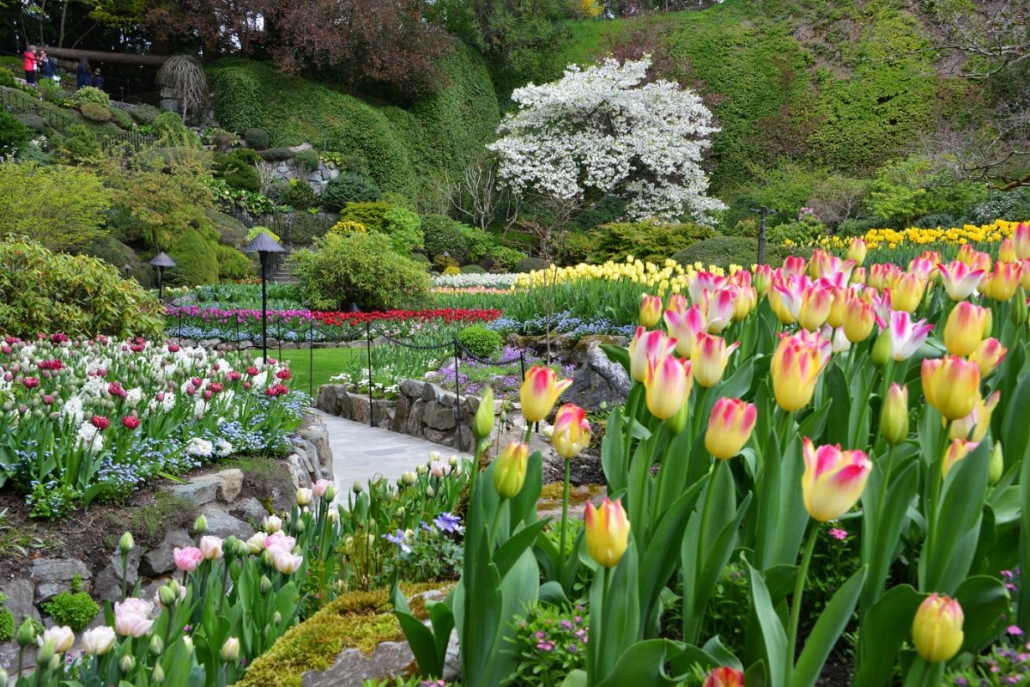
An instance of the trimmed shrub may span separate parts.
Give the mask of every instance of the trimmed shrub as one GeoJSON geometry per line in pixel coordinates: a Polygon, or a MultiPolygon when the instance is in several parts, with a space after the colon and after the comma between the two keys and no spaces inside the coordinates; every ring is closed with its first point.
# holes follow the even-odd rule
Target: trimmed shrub
{"type": "Polygon", "coordinates": [[[482,274],[487,273],[485,269],[479,265],[476,264],[464,265],[460,270],[460,273],[465,274],[482,274]]]}
{"type": "Polygon", "coordinates": [[[320,164],[320,159],[318,154],[315,150],[309,149],[305,149],[298,151],[295,155],[295,162],[300,170],[306,172],[311,172],[317,170],[320,164]]]}
{"type": "Polygon", "coordinates": [[[202,135],[202,141],[207,145],[212,145],[221,148],[228,148],[239,144],[241,140],[237,135],[227,130],[216,127],[210,127],[205,129],[202,135]]]}
{"type": "Polygon", "coordinates": [[[8,69],[0,67],[0,86],[7,87],[14,87],[16,83],[13,72],[8,69]]]}
{"type": "Polygon", "coordinates": [[[388,203],[380,202],[367,202],[351,203],[346,206],[340,216],[340,221],[348,220],[358,222],[364,225],[369,231],[382,233],[386,232],[385,214],[393,208],[388,203]]]}
{"type": "Polygon", "coordinates": [[[235,248],[220,244],[214,247],[218,266],[218,279],[223,280],[238,280],[253,276],[255,271],[254,265],[248,256],[235,248]]]}
{"type": "Polygon", "coordinates": [[[425,255],[421,253],[413,253],[408,257],[411,261],[420,265],[424,265],[428,271],[431,267],[431,262],[429,258],[425,255]]]}
{"type": "Polygon", "coordinates": [[[590,255],[590,262],[603,263],[609,260],[619,261],[630,255],[645,262],[661,263],[675,253],[682,250],[699,241],[714,237],[716,233],[711,229],[690,223],[680,224],[663,224],[646,221],[638,223],[612,223],[599,226],[594,234],[596,246],[590,255]]]}
{"type": "Polygon", "coordinates": [[[130,246],[111,236],[103,236],[96,239],[81,249],[83,254],[98,258],[120,270],[123,266],[128,264],[135,270],[140,264],[140,260],[130,246]]]}
{"type": "Polygon", "coordinates": [[[458,336],[459,342],[471,355],[480,358],[489,358],[502,347],[503,339],[499,333],[482,326],[474,326],[463,329],[458,336]]]}
{"type": "Polygon", "coordinates": [[[350,220],[342,220],[335,223],[329,230],[330,232],[345,235],[352,233],[368,234],[368,230],[366,226],[358,222],[350,220]]]}
{"type": "Polygon", "coordinates": [[[845,220],[839,224],[835,233],[838,236],[843,238],[848,237],[863,236],[870,230],[874,228],[881,228],[885,226],[885,221],[878,218],[865,218],[863,219],[857,219],[845,220]]]}
{"type": "Polygon", "coordinates": [[[322,205],[327,209],[334,212],[340,211],[351,203],[373,202],[380,199],[381,191],[375,183],[366,177],[351,173],[345,173],[330,180],[323,190],[321,201],[322,205]]]}
{"type": "Polygon", "coordinates": [[[292,159],[295,157],[295,152],[287,147],[278,147],[276,148],[271,148],[261,151],[260,154],[263,159],[267,161],[284,161],[292,159]]]}
{"type": "MultiPolygon", "coordinates": [[[[469,261],[468,248],[466,241],[466,230],[472,229],[446,216],[433,214],[424,216],[422,220],[422,227],[425,251],[428,256],[433,257],[447,253],[460,263],[469,261]]],[[[481,258],[486,252],[486,245],[482,252],[481,258]]]]}
{"type": "Polygon", "coordinates": [[[428,302],[431,282],[423,267],[394,252],[389,237],[373,233],[366,234],[354,233],[346,235],[331,233],[315,241],[315,250],[302,250],[294,253],[291,259],[310,306],[317,309],[343,309],[351,302],[357,303],[363,310],[384,310],[418,306],[428,302]]]}
{"type": "Polygon", "coordinates": [[[826,226],[814,215],[805,214],[799,220],[779,225],[768,230],[767,237],[770,244],[782,245],[788,241],[795,245],[808,245],[816,242],[827,235],[826,226]]]}
{"type": "Polygon", "coordinates": [[[292,179],[284,188],[281,199],[282,204],[289,206],[297,210],[306,210],[310,208],[318,206],[319,200],[317,195],[306,181],[298,179],[292,179]]]}
{"type": "Polygon", "coordinates": [[[389,236],[395,250],[403,255],[409,254],[414,250],[423,247],[424,237],[421,228],[421,220],[416,213],[401,207],[394,207],[382,216],[386,225],[385,231],[389,236]]]}
{"type": "Polygon", "coordinates": [[[259,226],[255,226],[248,231],[245,238],[245,244],[248,244],[254,240],[260,233],[264,233],[275,240],[276,242],[281,243],[281,239],[278,234],[265,227],[259,226]]]}
{"type": "Polygon", "coordinates": [[[120,128],[128,130],[132,129],[134,124],[131,116],[123,109],[112,107],[110,111],[113,120],[120,128]]]}
{"type": "Polygon", "coordinates": [[[205,240],[198,230],[187,227],[178,237],[175,244],[167,252],[177,264],[177,268],[164,271],[164,279],[167,284],[173,286],[193,286],[218,282],[219,265],[215,250],[217,245],[205,240]]]}
{"type": "Polygon", "coordinates": [[[515,271],[520,262],[528,257],[524,252],[504,246],[498,245],[491,249],[488,254],[481,262],[489,261],[493,263],[488,269],[495,269],[499,266],[501,271],[515,271]]]}
{"type": "Polygon", "coordinates": [[[162,112],[159,108],[149,105],[142,105],[135,105],[128,109],[129,116],[138,124],[144,126],[151,126],[162,112]]]}
{"type": "Polygon", "coordinates": [[[66,591],[57,594],[49,601],[43,605],[43,609],[54,620],[56,625],[67,626],[77,632],[86,627],[97,615],[99,611],[99,605],[85,592],[70,592],[66,591]]]}
{"type": "Polygon", "coordinates": [[[106,107],[110,105],[110,99],[106,92],[100,89],[89,86],[77,90],[72,100],[77,106],[86,103],[93,103],[102,105],[106,107]]]}
{"type": "Polygon", "coordinates": [[[31,130],[13,116],[4,110],[0,108],[0,154],[4,155],[9,154],[12,150],[21,148],[26,144],[31,137],[31,130]]]}
{"type": "Polygon", "coordinates": [[[270,144],[270,138],[268,133],[264,128],[248,128],[244,133],[244,139],[249,147],[259,150],[263,150],[268,148],[270,144]]]}
{"type": "Polygon", "coordinates": [[[37,243],[17,239],[0,242],[0,330],[10,335],[28,337],[42,331],[58,331],[73,335],[93,336],[100,334],[121,337],[132,335],[158,336],[163,328],[163,319],[158,301],[135,282],[125,282],[118,269],[92,257],[53,253],[37,243]]]}
{"type": "Polygon", "coordinates": [[[82,124],[69,127],[68,134],[61,143],[60,155],[63,160],[71,164],[80,164],[89,163],[97,159],[101,153],[101,148],[95,133],[82,124]]]}
{"type": "Polygon", "coordinates": [[[454,276],[460,274],[460,268],[456,265],[449,265],[442,270],[442,275],[447,276],[454,276]]]}
{"type": "MultiPolygon", "coordinates": [[[[28,113],[14,115],[14,118],[30,129],[37,132],[44,132],[47,127],[45,120],[39,115],[28,113]]],[[[7,114],[5,110],[2,114],[7,114]]],[[[0,125],[0,129],[2,129],[2,125],[0,125]]]]}
{"type": "Polygon", "coordinates": [[[88,120],[96,122],[106,122],[110,120],[112,116],[111,112],[108,107],[94,102],[88,101],[79,106],[80,113],[88,120]]]}
{"type": "Polygon", "coordinates": [[[514,272],[519,273],[527,273],[539,270],[547,269],[552,264],[548,261],[540,258],[527,257],[519,261],[514,268],[514,272]]]}
{"type": "MultiPolygon", "coordinates": [[[[245,154],[240,150],[227,155],[215,152],[213,164],[214,177],[222,179],[231,187],[238,189],[256,193],[261,192],[261,178],[257,170],[245,154]]],[[[253,150],[248,152],[253,154],[253,150]]]]}

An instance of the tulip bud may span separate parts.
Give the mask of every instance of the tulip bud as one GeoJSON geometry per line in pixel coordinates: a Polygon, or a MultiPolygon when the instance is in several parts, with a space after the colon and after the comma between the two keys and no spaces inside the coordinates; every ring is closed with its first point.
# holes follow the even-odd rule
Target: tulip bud
{"type": "Polygon", "coordinates": [[[948,316],[944,330],[944,343],[949,353],[964,357],[970,355],[980,344],[984,337],[987,323],[987,317],[990,311],[986,308],[978,307],[967,301],[959,302],[948,316]]]}
{"type": "Polygon", "coordinates": [[[901,387],[896,383],[892,383],[885,397],[881,413],[880,424],[881,433],[889,445],[896,446],[905,441],[909,432],[908,397],[908,386],[901,387]]]}
{"type": "Polygon", "coordinates": [[[305,488],[299,488],[296,493],[296,497],[297,505],[302,507],[310,504],[313,494],[311,489],[305,488]]]}
{"type": "Polygon", "coordinates": [[[8,687],[9,681],[9,676],[7,672],[2,668],[0,668],[0,687],[8,687]]]}
{"type": "MultiPolygon", "coordinates": [[[[1028,321],[1028,309],[1026,292],[1021,285],[1015,296],[1015,301],[1011,313],[1011,320],[1014,325],[1019,327],[1028,321]]],[[[1030,265],[1024,267],[1024,273],[1030,274],[1030,265]]]]}
{"type": "Polygon", "coordinates": [[[641,303],[639,311],[639,321],[640,325],[648,329],[652,328],[660,321],[662,314],[662,300],[659,296],[655,296],[644,294],[641,299],[641,303]]]}
{"type": "Polygon", "coordinates": [[[949,445],[944,455],[942,463],[942,477],[946,478],[952,467],[959,461],[964,459],[971,452],[978,447],[978,442],[969,441],[964,439],[954,439],[949,445]]]}
{"type": "Polygon", "coordinates": [[[404,486],[410,486],[416,483],[417,479],[417,475],[411,471],[405,471],[401,477],[401,481],[404,486]]]}
{"type": "Polygon", "coordinates": [[[947,356],[942,359],[925,359],[922,364],[921,373],[924,394],[927,402],[949,420],[958,420],[967,416],[972,412],[980,398],[979,390],[981,374],[977,364],[955,356],[947,356]]]}
{"type": "Polygon", "coordinates": [[[164,682],[165,678],[165,674],[160,664],[155,664],[151,675],[151,679],[152,683],[156,684],[160,684],[164,682]]]}
{"type": "Polygon", "coordinates": [[[220,651],[220,657],[223,662],[228,663],[234,662],[239,658],[240,644],[239,639],[230,636],[223,645],[220,651]]]}
{"type": "Polygon", "coordinates": [[[19,646],[23,648],[35,644],[35,640],[37,635],[36,628],[30,619],[26,617],[24,621],[20,627],[16,636],[16,640],[19,646]]]}
{"type": "Polygon", "coordinates": [[[196,518],[194,525],[194,530],[197,535],[202,535],[206,533],[208,528],[207,518],[203,515],[201,515],[196,518]]]}
{"type": "Polygon", "coordinates": [[[1003,451],[1001,442],[996,441],[993,447],[989,465],[989,481],[991,485],[995,485],[1002,477],[1004,469],[1004,462],[1003,451]]]}
{"type": "Polygon", "coordinates": [[[545,419],[550,413],[559,396],[573,383],[571,379],[558,381],[556,373],[549,368],[534,365],[526,374],[525,378],[520,388],[520,401],[523,415],[527,422],[531,424],[545,419]]]}
{"type": "Polygon", "coordinates": [[[356,481],[355,482],[352,487],[352,490],[354,494],[361,494],[363,490],[363,488],[360,482],[356,481]]]}
{"type": "Polygon", "coordinates": [[[596,509],[592,503],[588,503],[585,514],[585,533],[588,553],[595,562],[602,566],[609,568],[617,566],[628,546],[628,539],[630,531],[630,525],[620,501],[613,502],[606,497],[600,507],[596,509]]]}
{"type": "Polygon", "coordinates": [[[273,618],[273,625],[277,625],[281,624],[282,620],[282,618],[281,613],[277,611],[274,615],[273,618]]]}
{"type": "Polygon", "coordinates": [[[960,604],[947,596],[934,593],[927,597],[918,608],[913,622],[912,633],[913,643],[920,656],[929,663],[945,662],[954,657],[960,649],[964,640],[963,624],[964,615],[960,604]]]}
{"type": "Polygon", "coordinates": [[[890,359],[891,346],[890,337],[890,329],[886,328],[878,336],[874,344],[870,355],[870,359],[873,365],[877,368],[883,368],[890,359]]]}
{"type": "Polygon", "coordinates": [[[434,490],[432,486],[427,486],[425,492],[428,497],[431,498],[435,497],[435,488],[434,490]]]}
{"type": "Polygon", "coordinates": [[[37,665],[47,665],[55,655],[56,649],[54,643],[51,641],[45,641],[39,649],[37,655],[37,665]]]}
{"type": "Polygon", "coordinates": [[[979,369],[981,379],[988,377],[1004,359],[1007,353],[1007,349],[995,338],[990,338],[983,341],[980,345],[969,357],[969,361],[975,363],[979,369]]]}
{"type": "Polygon", "coordinates": [[[583,409],[572,404],[566,404],[560,408],[557,414],[552,434],[552,444],[559,455],[567,459],[573,458],[589,445],[591,436],[591,428],[583,409]]]}
{"type": "Polygon", "coordinates": [[[162,655],[164,648],[164,643],[162,639],[158,634],[153,634],[149,644],[149,649],[151,654],[156,657],[162,655]]]}
{"type": "Polygon", "coordinates": [[[687,403],[693,384],[692,361],[683,361],[670,354],[658,359],[649,359],[645,379],[645,402],[652,415],[663,420],[673,417],[687,403]]]}
{"type": "Polygon", "coordinates": [[[487,439],[493,431],[494,417],[494,396],[491,388],[488,386],[483,394],[473,422],[473,433],[477,440],[487,439]]]}
{"type": "Polygon", "coordinates": [[[158,588],[158,596],[160,603],[163,607],[172,607],[178,600],[178,595],[170,586],[166,585],[158,588]]]}
{"type": "Polygon", "coordinates": [[[126,555],[134,549],[134,541],[131,532],[125,532],[120,539],[119,544],[119,548],[120,552],[123,556],[126,555]]]}
{"type": "Polygon", "coordinates": [[[740,671],[727,666],[723,666],[712,670],[706,678],[701,687],[744,687],[744,674],[740,671]]]}
{"type": "Polygon", "coordinates": [[[520,442],[512,442],[496,460],[493,475],[493,483],[496,490],[502,499],[510,499],[517,495],[521,490],[525,479],[528,462],[528,445],[520,442]]]}

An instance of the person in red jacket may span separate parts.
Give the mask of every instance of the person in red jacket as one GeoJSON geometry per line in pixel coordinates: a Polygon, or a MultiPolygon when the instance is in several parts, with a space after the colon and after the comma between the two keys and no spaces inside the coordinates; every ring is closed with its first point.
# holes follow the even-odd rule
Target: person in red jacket
{"type": "Polygon", "coordinates": [[[37,58],[36,57],[35,47],[30,45],[26,49],[24,56],[25,79],[28,84],[35,85],[36,81],[37,58]]]}

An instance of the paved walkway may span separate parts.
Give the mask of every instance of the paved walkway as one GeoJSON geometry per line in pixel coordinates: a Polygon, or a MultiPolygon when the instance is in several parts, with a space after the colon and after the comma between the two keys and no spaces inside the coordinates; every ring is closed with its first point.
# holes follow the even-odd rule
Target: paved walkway
{"type": "Polygon", "coordinates": [[[418,464],[428,462],[430,452],[437,451],[446,459],[453,455],[471,458],[469,454],[458,452],[451,448],[408,435],[366,425],[316,411],[325,423],[329,436],[329,441],[333,454],[333,466],[336,486],[339,493],[348,494],[356,481],[366,486],[368,480],[378,474],[394,482],[405,472],[414,470],[418,464]]]}

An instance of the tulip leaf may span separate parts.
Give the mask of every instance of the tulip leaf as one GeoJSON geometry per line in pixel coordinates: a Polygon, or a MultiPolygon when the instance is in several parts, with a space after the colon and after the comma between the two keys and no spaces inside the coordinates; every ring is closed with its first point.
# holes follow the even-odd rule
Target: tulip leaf
{"type": "Polygon", "coordinates": [[[964,618],[963,626],[964,638],[962,650],[977,653],[996,637],[999,624],[1003,615],[1009,610],[1010,596],[1003,582],[995,578],[986,575],[967,578],[957,589],[955,596],[963,610],[964,618]]]}
{"type": "Polygon", "coordinates": [[[1012,395],[1007,401],[1007,406],[999,438],[1002,442],[1005,454],[1005,460],[1007,464],[1030,460],[1030,422],[1026,421],[1027,408],[1030,408],[1030,374],[1026,374],[1019,382],[1012,395]]]}
{"type": "Polygon", "coordinates": [[[918,607],[926,595],[918,592],[908,584],[890,588],[869,610],[862,619],[859,641],[859,653],[860,659],[857,663],[857,671],[853,687],[881,687],[890,683],[896,657],[903,643],[910,634],[913,620],[918,607]]]}
{"type": "Polygon", "coordinates": [[[745,362],[741,363],[731,376],[716,387],[716,393],[708,395],[704,417],[708,417],[716,400],[723,398],[740,399],[746,396],[751,387],[754,369],[754,358],[748,358],[745,362]]]}
{"type": "Polygon", "coordinates": [[[727,666],[739,670],[743,669],[742,663],[736,655],[722,644],[721,640],[717,634],[707,642],[701,649],[709,656],[720,666],[727,666]]]}
{"type": "Polygon", "coordinates": [[[980,520],[987,489],[990,448],[986,442],[981,442],[977,448],[951,468],[943,485],[943,495],[939,503],[939,516],[935,526],[936,530],[928,537],[920,557],[919,568],[922,589],[951,595],[967,575],[975,554],[980,526],[980,520]]]}
{"type": "Polygon", "coordinates": [[[570,606],[571,602],[568,598],[561,584],[556,581],[552,580],[540,585],[539,598],[540,602],[551,605],[558,606],[570,606]]]}
{"type": "Polygon", "coordinates": [[[607,422],[605,439],[602,443],[601,454],[602,467],[611,494],[627,489],[627,469],[625,463],[622,421],[622,407],[616,407],[610,414],[607,422]]]}
{"type": "MultiPolygon", "coordinates": [[[[659,498],[655,504],[655,513],[660,515],[665,512],[691,482],[689,476],[695,453],[691,450],[694,439],[690,431],[681,431],[674,437],[665,453],[657,479],[661,486],[658,490],[659,498]]],[[[702,456],[707,459],[707,452],[701,451],[702,456]]]]}
{"type": "Polygon", "coordinates": [[[588,687],[588,677],[585,671],[577,669],[570,672],[560,686],[561,687],[588,687]]]}
{"type": "Polygon", "coordinates": [[[526,550],[532,547],[545,526],[551,520],[545,519],[536,522],[519,530],[500,546],[493,556],[493,562],[496,566],[502,579],[514,565],[526,550]]]}
{"type": "MultiPolygon", "coordinates": [[[[395,615],[404,633],[419,668],[420,673],[428,677],[442,677],[442,666],[439,659],[437,640],[433,631],[424,625],[421,620],[410,614],[399,610],[395,610],[395,615]]],[[[446,643],[443,648],[446,650],[446,643]]]]}
{"type": "MultiPolygon", "coordinates": [[[[1021,570],[1030,570],[1030,507],[1024,507],[1022,511],[1020,554],[1021,570]]],[[[1019,590],[1019,597],[1017,605],[1017,625],[1022,628],[1030,628],[1030,584],[1021,584],[1019,590]]],[[[1023,456],[1020,473],[1020,491],[1022,504],[1030,504],[1030,458],[1023,456]]]]}
{"type": "MultiPolygon", "coordinates": [[[[863,608],[867,608],[880,597],[896,553],[908,510],[916,495],[919,483],[919,472],[916,461],[910,456],[899,469],[889,485],[880,485],[879,480],[879,469],[875,471],[877,482],[868,484],[863,494],[863,531],[877,533],[876,537],[862,537],[863,558],[869,569],[868,582],[866,586],[863,608]]],[[[900,462],[901,458],[894,456],[894,460],[900,462]]]]}
{"type": "Polygon", "coordinates": [[[785,671],[787,656],[787,637],[782,623],[774,607],[767,587],[761,573],[748,563],[749,579],[756,616],[761,630],[765,656],[768,666],[771,687],[782,687],[785,671]]]}
{"type": "Polygon", "coordinates": [[[631,684],[635,687],[670,687],[679,681],[666,676],[664,668],[672,642],[662,639],[654,639],[634,643],[622,652],[610,673],[597,683],[597,687],[623,687],[631,684]]]}
{"type": "Polygon", "coordinates": [[[849,622],[858,600],[866,577],[867,568],[864,566],[840,587],[822,612],[812,631],[805,641],[803,649],[794,670],[791,687],[810,687],[814,685],[819,676],[827,658],[849,622]]]}
{"type": "MultiPolygon", "coordinates": [[[[525,479],[521,490],[508,503],[510,519],[509,528],[512,533],[521,522],[531,523],[537,520],[537,505],[542,487],[543,460],[541,451],[534,451],[528,459],[525,479]]],[[[506,573],[502,569],[501,576],[506,573]]]]}
{"type": "Polygon", "coordinates": [[[601,344],[600,347],[610,361],[621,364],[629,375],[631,370],[629,350],[625,347],[608,344],[601,344]]]}
{"type": "Polygon", "coordinates": [[[842,369],[835,364],[830,364],[826,372],[826,386],[827,394],[833,401],[829,414],[829,420],[826,437],[826,443],[848,446],[859,445],[850,438],[855,434],[856,428],[851,426],[850,419],[852,403],[849,385],[842,369]]]}
{"type": "Polygon", "coordinates": [[[590,604],[591,612],[589,642],[594,645],[594,659],[596,663],[593,681],[598,683],[606,677],[623,651],[640,639],[638,632],[640,626],[640,604],[638,596],[638,551],[631,531],[628,547],[617,566],[610,569],[599,569],[590,590],[590,604]],[[595,609],[601,609],[601,618],[595,618],[595,609]],[[605,591],[606,581],[609,586],[605,591]]]}

